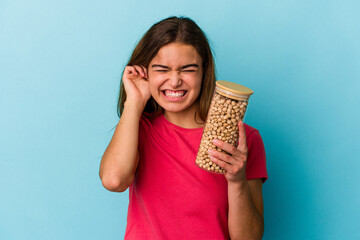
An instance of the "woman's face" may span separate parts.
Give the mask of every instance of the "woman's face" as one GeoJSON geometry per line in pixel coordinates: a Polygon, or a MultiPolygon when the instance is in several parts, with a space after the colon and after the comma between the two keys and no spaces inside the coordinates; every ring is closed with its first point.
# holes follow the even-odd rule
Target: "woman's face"
{"type": "Polygon", "coordinates": [[[201,57],[193,46],[180,43],[171,43],[161,48],[148,66],[148,77],[151,94],[157,103],[168,112],[179,112],[192,110],[196,111],[196,105],[195,103],[200,93],[203,73],[201,57]]]}

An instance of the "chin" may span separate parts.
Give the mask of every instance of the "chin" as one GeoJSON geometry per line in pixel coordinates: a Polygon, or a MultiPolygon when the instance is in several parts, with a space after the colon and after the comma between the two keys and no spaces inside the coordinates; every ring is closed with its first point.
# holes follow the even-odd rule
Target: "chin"
{"type": "Polygon", "coordinates": [[[190,104],[182,103],[178,104],[170,103],[163,103],[159,104],[165,111],[175,113],[184,112],[190,110],[194,107],[194,104],[190,104]]]}
{"type": "Polygon", "coordinates": [[[181,112],[187,109],[186,107],[182,107],[170,106],[165,106],[159,105],[165,110],[163,111],[175,113],[181,112]]]}

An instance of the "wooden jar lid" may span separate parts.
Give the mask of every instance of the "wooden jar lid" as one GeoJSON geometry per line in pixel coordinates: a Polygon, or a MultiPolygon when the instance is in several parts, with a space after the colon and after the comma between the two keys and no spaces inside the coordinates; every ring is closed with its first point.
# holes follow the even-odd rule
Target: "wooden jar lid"
{"type": "Polygon", "coordinates": [[[222,80],[217,80],[219,81],[216,81],[216,92],[222,95],[233,99],[247,101],[252,93],[253,95],[253,90],[244,86],[231,82],[222,80]]]}

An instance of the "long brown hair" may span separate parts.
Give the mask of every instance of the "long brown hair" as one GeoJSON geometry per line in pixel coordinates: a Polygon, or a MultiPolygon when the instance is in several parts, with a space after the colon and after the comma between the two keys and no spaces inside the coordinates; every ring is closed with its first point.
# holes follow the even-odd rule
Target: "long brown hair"
{"type": "MultiPolygon", "coordinates": [[[[215,69],[213,56],[207,39],[204,33],[194,21],[186,17],[169,17],[154,24],[144,35],[140,40],[134,50],[127,65],[141,65],[147,68],[151,61],[162,47],[168,44],[175,42],[191,45],[197,50],[202,60],[203,74],[201,91],[198,98],[199,104],[199,116],[204,122],[206,119],[212,95],[215,87],[215,69]]],[[[119,100],[117,106],[117,112],[119,119],[123,111],[126,98],[126,93],[122,80],[120,86],[119,100]]],[[[151,96],[145,107],[144,112],[160,114],[163,110],[151,96]]]]}

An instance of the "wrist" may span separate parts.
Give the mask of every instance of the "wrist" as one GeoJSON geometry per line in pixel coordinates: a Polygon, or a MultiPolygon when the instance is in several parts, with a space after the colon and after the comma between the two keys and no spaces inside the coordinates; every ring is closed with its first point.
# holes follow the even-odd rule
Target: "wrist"
{"type": "Polygon", "coordinates": [[[247,191],[249,186],[248,184],[248,180],[246,178],[240,181],[234,181],[232,182],[228,181],[228,189],[230,189],[234,190],[238,192],[243,192],[247,191]]]}
{"type": "Polygon", "coordinates": [[[146,103],[145,104],[140,102],[130,101],[126,100],[124,104],[124,111],[130,112],[128,111],[130,111],[134,113],[140,117],[145,107],[146,103]]]}
{"type": "Polygon", "coordinates": [[[147,102],[143,103],[145,102],[133,100],[129,100],[127,99],[124,104],[124,108],[132,109],[137,111],[138,112],[142,113],[145,107],[147,102]]]}

